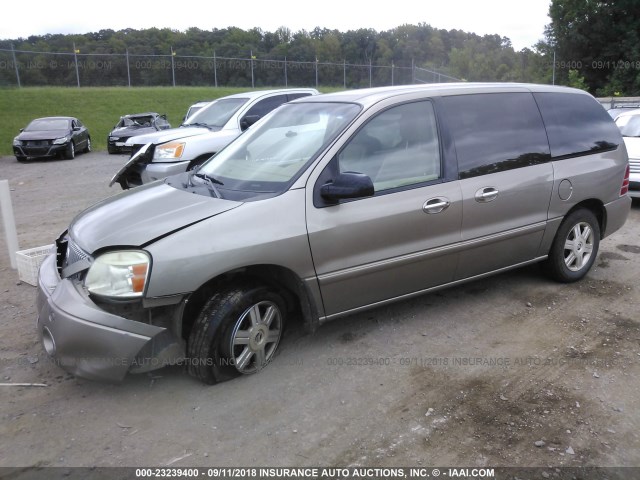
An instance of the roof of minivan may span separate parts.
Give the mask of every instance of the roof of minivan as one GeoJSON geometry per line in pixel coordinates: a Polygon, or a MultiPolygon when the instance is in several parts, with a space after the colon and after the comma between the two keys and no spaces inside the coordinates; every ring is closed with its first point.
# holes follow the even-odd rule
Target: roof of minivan
{"type": "Polygon", "coordinates": [[[461,94],[511,92],[561,92],[579,93],[588,95],[588,93],[581,90],[567,87],[519,83],[479,83],[463,82],[457,83],[423,84],[357,89],[319,95],[296,100],[296,102],[352,102],[369,105],[393,96],[419,92],[424,92],[429,96],[437,96],[461,94]]]}
{"type": "Polygon", "coordinates": [[[247,98],[251,99],[262,96],[272,94],[283,93],[308,92],[314,94],[320,93],[316,89],[312,88],[289,88],[285,89],[256,90],[235,94],[234,94],[218,98],[216,100],[232,98],[247,98]]]}

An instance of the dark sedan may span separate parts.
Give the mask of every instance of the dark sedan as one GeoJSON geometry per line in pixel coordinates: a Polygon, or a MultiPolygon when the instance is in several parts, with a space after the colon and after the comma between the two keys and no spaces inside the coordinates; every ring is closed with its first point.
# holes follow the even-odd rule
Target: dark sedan
{"type": "Polygon", "coordinates": [[[171,128],[171,126],[164,115],[153,112],[123,115],[108,136],[108,151],[110,154],[124,152],[129,152],[130,148],[125,146],[126,140],[133,136],[136,136],[171,128]]]}
{"type": "Polygon", "coordinates": [[[91,139],[88,129],[75,117],[60,117],[47,117],[36,119],[30,122],[13,141],[13,151],[18,161],[24,161],[30,158],[42,158],[61,157],[73,160],[77,151],[89,152],[91,148],[91,139]]]}

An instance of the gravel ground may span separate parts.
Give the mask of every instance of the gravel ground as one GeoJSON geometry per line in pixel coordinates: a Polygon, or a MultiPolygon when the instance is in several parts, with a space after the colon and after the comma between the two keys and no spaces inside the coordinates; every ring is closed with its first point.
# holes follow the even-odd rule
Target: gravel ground
{"type": "MultiPolygon", "coordinates": [[[[640,205],[635,203],[625,228],[603,241],[595,267],[584,281],[566,286],[550,282],[533,266],[338,320],[309,335],[294,327],[286,334],[275,362],[260,374],[213,386],[204,386],[176,366],[149,374],[129,375],[121,385],[107,385],[74,378],[49,362],[36,338],[35,288],[18,280],[17,272],[10,268],[4,236],[0,240],[0,405],[0,467],[85,466],[446,466],[640,466],[640,313],[640,205]],[[45,383],[45,387],[5,386],[11,383],[45,383]]],[[[127,157],[94,152],[71,159],[18,164],[13,157],[0,158],[0,178],[9,179],[21,250],[48,244],[67,226],[73,216],[96,201],[119,192],[119,187],[108,188],[109,179],[127,157]]]]}

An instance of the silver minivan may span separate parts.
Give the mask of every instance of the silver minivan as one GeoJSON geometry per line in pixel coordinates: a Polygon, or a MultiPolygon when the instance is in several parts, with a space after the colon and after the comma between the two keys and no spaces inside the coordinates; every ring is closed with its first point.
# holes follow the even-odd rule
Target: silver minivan
{"type": "Polygon", "coordinates": [[[62,367],[78,376],[119,382],[128,372],[142,372],[177,363],[187,365],[190,373],[208,384],[261,370],[273,359],[287,322],[301,322],[311,331],[324,322],[366,309],[537,262],[557,281],[570,282],[584,278],[595,261],[600,241],[623,226],[629,212],[627,151],[617,126],[592,96],[580,90],[540,85],[463,83],[366,89],[306,97],[278,108],[199,168],[116,195],[79,214],[57,240],[55,252],[44,261],[39,274],[38,329],[44,348],[62,367]]]}

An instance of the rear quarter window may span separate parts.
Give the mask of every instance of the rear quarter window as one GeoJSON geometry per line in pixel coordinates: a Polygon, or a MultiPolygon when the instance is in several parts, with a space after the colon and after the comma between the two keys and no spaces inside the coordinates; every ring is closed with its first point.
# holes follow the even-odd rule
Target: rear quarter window
{"type": "Polygon", "coordinates": [[[458,161],[459,177],[461,179],[535,165],[549,161],[551,157],[544,125],[535,101],[529,92],[459,95],[442,98],[443,114],[454,141],[458,161]]]}
{"type": "Polygon", "coordinates": [[[622,140],[620,132],[612,119],[598,102],[591,97],[583,94],[561,93],[535,93],[534,97],[540,109],[546,127],[553,158],[581,155],[616,149],[622,140]]]}

